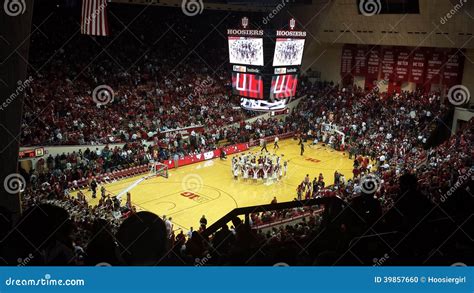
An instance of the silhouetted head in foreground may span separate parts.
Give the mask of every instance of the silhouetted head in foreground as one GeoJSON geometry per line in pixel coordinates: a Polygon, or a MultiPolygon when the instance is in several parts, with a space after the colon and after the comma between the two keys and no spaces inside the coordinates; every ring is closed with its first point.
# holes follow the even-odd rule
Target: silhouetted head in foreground
{"type": "Polygon", "coordinates": [[[400,193],[407,192],[415,192],[417,189],[417,183],[418,179],[417,179],[416,175],[408,173],[403,175],[399,178],[400,193]]]}
{"type": "Polygon", "coordinates": [[[39,204],[31,207],[23,213],[19,222],[5,241],[1,254],[3,254],[2,258],[10,265],[18,265],[18,259],[22,260],[27,259],[27,262],[21,262],[22,265],[68,265],[73,264],[75,260],[70,237],[73,228],[68,213],[64,208],[49,204],[39,204]]]}
{"type": "Polygon", "coordinates": [[[117,233],[117,238],[119,253],[124,262],[124,265],[155,265],[160,261],[166,251],[167,235],[165,223],[156,215],[152,213],[143,211],[132,215],[123,222],[117,233]]]}

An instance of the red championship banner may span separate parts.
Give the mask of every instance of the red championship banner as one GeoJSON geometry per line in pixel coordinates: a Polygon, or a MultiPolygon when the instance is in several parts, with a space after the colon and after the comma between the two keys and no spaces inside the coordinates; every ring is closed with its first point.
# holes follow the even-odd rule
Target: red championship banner
{"type": "Polygon", "coordinates": [[[425,62],[426,64],[425,50],[423,49],[416,49],[412,54],[412,60],[410,68],[410,77],[409,81],[415,83],[423,83],[425,79],[425,62]]]}
{"type": "Polygon", "coordinates": [[[404,82],[408,81],[410,60],[409,49],[405,47],[399,47],[396,53],[395,78],[395,80],[399,82],[404,82]]]}
{"type": "Polygon", "coordinates": [[[450,86],[462,83],[464,64],[464,56],[462,51],[455,49],[431,48],[395,47],[345,45],[342,50],[341,63],[341,75],[343,84],[351,83],[354,76],[360,76],[365,77],[365,89],[369,91],[373,89],[379,79],[389,80],[388,88],[389,92],[399,92],[402,84],[405,82],[411,82],[417,84],[420,89],[430,90],[432,84],[442,84],[450,86]]]}
{"type": "Polygon", "coordinates": [[[354,55],[354,46],[350,45],[344,45],[343,50],[342,48],[341,65],[341,75],[343,78],[347,75],[352,75],[352,71],[354,55]]]}
{"type": "Polygon", "coordinates": [[[369,77],[377,79],[379,74],[380,60],[380,48],[378,47],[374,47],[372,48],[371,48],[368,54],[367,65],[367,77],[369,77]]]}
{"type": "Polygon", "coordinates": [[[394,79],[395,65],[395,59],[394,48],[384,48],[382,54],[382,58],[381,62],[382,66],[382,79],[389,80],[391,80],[390,81],[394,79]]]}
{"type": "Polygon", "coordinates": [[[464,57],[462,53],[456,49],[451,49],[446,55],[446,60],[442,76],[443,76],[443,84],[450,86],[462,83],[462,77],[463,69],[464,57]]]}
{"type": "Polygon", "coordinates": [[[365,84],[364,88],[369,91],[372,90],[375,85],[375,84],[378,79],[380,63],[380,47],[376,46],[370,48],[367,57],[367,72],[365,80],[365,84]]]}
{"type": "Polygon", "coordinates": [[[356,76],[366,76],[367,72],[367,57],[368,59],[367,52],[367,48],[368,47],[364,46],[363,47],[359,47],[355,48],[354,65],[353,75],[356,76]]]}
{"type": "Polygon", "coordinates": [[[441,80],[442,74],[441,70],[443,65],[445,62],[445,53],[442,51],[438,50],[434,50],[428,53],[427,61],[426,76],[426,82],[428,82],[431,84],[440,84],[441,80]]]}

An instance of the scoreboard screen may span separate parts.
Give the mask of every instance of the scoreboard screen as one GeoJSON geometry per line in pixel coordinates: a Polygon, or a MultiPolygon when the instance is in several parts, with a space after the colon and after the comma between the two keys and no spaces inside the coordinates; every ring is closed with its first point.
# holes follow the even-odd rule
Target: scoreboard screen
{"type": "Polygon", "coordinates": [[[231,64],[242,64],[247,65],[262,66],[264,65],[263,44],[263,38],[245,37],[238,37],[232,36],[228,38],[229,52],[229,59],[231,64]]]}
{"type": "Polygon", "coordinates": [[[273,61],[273,66],[294,66],[301,65],[304,47],[305,39],[287,38],[276,38],[275,49],[273,61]]]}
{"type": "Polygon", "coordinates": [[[270,92],[270,98],[272,99],[279,100],[288,98],[295,97],[296,93],[296,88],[298,79],[296,74],[292,75],[277,75],[272,77],[271,87],[270,92]]]}
{"type": "Polygon", "coordinates": [[[261,76],[254,74],[242,73],[232,72],[232,90],[233,94],[245,97],[256,99],[263,99],[263,81],[261,76]]]}

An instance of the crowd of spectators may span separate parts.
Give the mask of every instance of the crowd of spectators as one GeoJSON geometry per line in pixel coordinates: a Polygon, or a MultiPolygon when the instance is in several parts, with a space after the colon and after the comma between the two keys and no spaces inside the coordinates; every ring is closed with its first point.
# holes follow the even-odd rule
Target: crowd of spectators
{"type": "MultiPolygon", "coordinates": [[[[32,79],[31,86],[26,92],[26,97],[21,139],[22,145],[100,144],[158,139],[163,139],[162,131],[198,125],[213,125],[215,130],[230,123],[239,121],[254,114],[239,109],[239,99],[229,96],[230,78],[227,68],[226,41],[222,34],[228,24],[236,21],[235,17],[224,18],[222,23],[222,14],[209,12],[208,22],[183,17],[177,10],[146,11],[137,19],[133,19],[133,13],[121,10],[113,11],[122,22],[130,23],[129,28],[111,41],[75,35],[74,19],[56,13],[43,24],[42,30],[56,32],[54,36],[46,40],[43,34],[34,34],[32,42],[31,71],[32,79]],[[94,94],[94,89],[102,84],[110,87],[114,94],[104,97],[94,94]],[[202,22],[212,30],[208,33],[195,22],[202,22]],[[211,27],[219,22],[219,27],[211,27]],[[156,29],[147,30],[148,26],[156,29]],[[177,17],[183,20],[177,22],[177,17]]],[[[165,142],[172,146],[175,138],[165,142]]],[[[116,22],[114,17],[111,26],[116,22]]]]}
{"type": "MultiPolygon", "coordinates": [[[[335,174],[334,183],[326,186],[322,177],[317,179],[318,190],[314,197],[338,198],[347,205],[360,200],[365,178],[369,174],[374,177],[376,188],[370,198],[363,199],[364,208],[376,207],[373,213],[378,217],[392,209],[404,187],[400,185],[401,175],[411,173],[418,177],[415,183],[409,181],[408,186],[417,185],[417,192],[428,201],[423,204],[430,205],[444,202],[449,190],[455,186],[459,187],[469,181],[472,174],[472,160],[473,120],[463,126],[461,130],[439,146],[427,150],[423,150],[423,141],[428,134],[424,132],[430,122],[425,116],[431,117],[431,113],[442,114],[437,110],[426,110],[429,104],[428,99],[426,107],[413,115],[410,107],[412,99],[408,99],[406,104],[397,98],[399,107],[405,110],[394,111],[394,121],[403,122],[403,131],[384,123],[388,116],[372,116],[368,119],[357,120],[360,124],[353,122],[345,129],[339,125],[335,117],[326,107],[332,102],[327,99],[329,95],[306,98],[297,109],[276,127],[271,121],[259,120],[249,127],[244,123],[236,128],[248,137],[255,137],[254,128],[263,129],[263,135],[268,130],[269,134],[280,133],[290,130],[297,131],[308,141],[317,140],[335,147],[329,143],[331,134],[323,134],[322,123],[331,123],[338,126],[346,136],[346,144],[338,147],[349,152],[354,159],[354,176],[346,180],[337,180],[335,174]],[[375,145],[371,139],[371,149],[362,142],[367,138],[379,138],[375,145]],[[390,143],[393,139],[402,141],[400,149],[393,149],[397,146],[390,143]],[[307,117],[319,112],[312,121],[307,117]],[[460,179],[466,181],[457,183],[460,179]],[[325,118],[332,117],[332,121],[325,118]]],[[[62,155],[55,158],[50,157],[40,163],[28,178],[30,183],[24,197],[26,206],[33,206],[37,203],[46,202],[64,207],[72,217],[79,231],[74,238],[87,241],[74,240],[76,252],[86,251],[82,247],[88,243],[97,219],[108,221],[112,236],[122,221],[133,214],[133,207],[122,208],[123,215],[114,213],[113,205],[103,203],[97,207],[89,207],[86,202],[68,195],[66,182],[82,176],[91,177],[111,169],[144,163],[151,154],[151,150],[137,143],[125,144],[123,149],[118,147],[92,151],[88,149],[83,152],[62,155]]],[[[298,238],[297,243],[306,241],[326,222],[322,220],[305,222],[294,225],[283,225],[265,232],[251,230],[251,225],[237,221],[233,230],[225,229],[207,240],[200,236],[200,231],[193,231],[189,236],[181,237],[182,233],[170,236],[172,246],[177,256],[187,264],[193,263],[198,258],[200,263],[206,255],[214,255],[214,261],[205,261],[210,264],[239,263],[242,251],[235,252],[239,257],[233,255],[232,249],[242,249],[236,237],[242,228],[245,240],[252,244],[244,254],[263,244],[273,252],[267,255],[277,254],[275,243],[285,243],[292,238],[298,238]],[[223,233],[235,240],[220,248],[218,253],[227,255],[224,259],[216,258],[212,243],[223,237],[223,233]]],[[[272,211],[252,216],[252,222],[257,224],[293,216],[296,211],[272,211]]],[[[381,97],[372,102],[366,101],[368,107],[375,106],[371,103],[393,107],[392,101],[385,104],[381,97]]],[[[334,92],[338,87],[326,86],[319,89],[334,92]]],[[[343,105],[340,112],[337,107],[331,111],[344,113],[347,109],[343,105]]],[[[165,263],[176,264],[176,258],[166,259],[165,263]]],[[[338,94],[349,90],[337,90],[338,94]]]]}

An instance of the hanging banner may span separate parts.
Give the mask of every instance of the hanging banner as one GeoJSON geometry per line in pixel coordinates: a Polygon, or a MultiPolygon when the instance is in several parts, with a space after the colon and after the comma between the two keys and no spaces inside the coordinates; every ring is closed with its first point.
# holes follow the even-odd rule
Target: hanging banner
{"type": "Polygon", "coordinates": [[[425,51],[424,49],[418,49],[412,53],[412,60],[410,68],[410,77],[409,81],[415,83],[423,83],[425,79],[425,66],[426,62],[425,51]]]}
{"type": "Polygon", "coordinates": [[[443,84],[450,86],[462,83],[462,77],[463,69],[464,57],[460,51],[456,49],[452,49],[447,53],[446,57],[446,61],[443,70],[443,84]]]}
{"type": "Polygon", "coordinates": [[[353,75],[356,76],[365,76],[367,73],[367,48],[368,47],[364,46],[363,47],[359,47],[355,48],[354,65],[353,75]]]}
{"type": "Polygon", "coordinates": [[[345,45],[342,50],[341,63],[341,80],[343,85],[352,84],[354,76],[365,77],[364,88],[367,90],[371,90],[376,82],[380,79],[397,82],[389,87],[395,91],[399,91],[399,87],[405,82],[409,82],[421,85],[421,88],[429,91],[433,84],[453,85],[462,83],[464,60],[463,52],[457,49],[437,48],[425,48],[378,46],[370,46],[345,45]]]}
{"type": "Polygon", "coordinates": [[[443,65],[445,61],[445,53],[436,49],[428,54],[427,60],[426,77],[426,82],[428,82],[432,84],[439,84],[441,81],[442,74],[441,70],[443,65]]]}
{"type": "Polygon", "coordinates": [[[372,79],[377,79],[379,74],[380,60],[380,48],[377,46],[371,48],[368,55],[367,64],[367,73],[366,77],[370,77],[372,79]]]}
{"type": "Polygon", "coordinates": [[[382,58],[381,65],[382,63],[382,78],[386,80],[393,80],[394,78],[395,59],[394,48],[388,47],[390,48],[385,48],[383,49],[382,58]]]}
{"type": "Polygon", "coordinates": [[[400,82],[404,82],[408,81],[410,60],[409,50],[405,47],[400,47],[397,51],[396,55],[395,76],[395,80],[400,82]]]}
{"type": "Polygon", "coordinates": [[[353,46],[349,45],[345,45],[343,48],[342,52],[341,61],[341,76],[343,77],[349,74],[350,76],[352,73],[353,62],[354,56],[353,52],[354,54],[353,46]]]}

